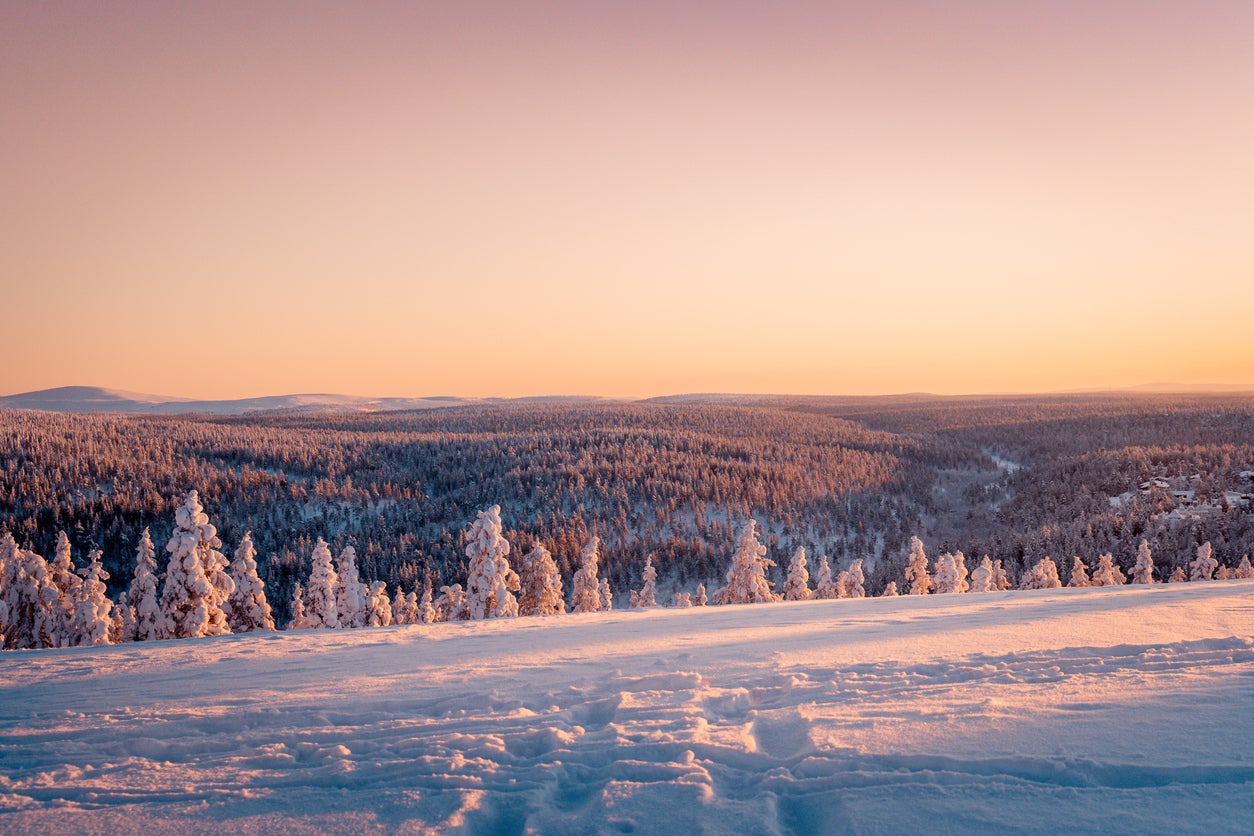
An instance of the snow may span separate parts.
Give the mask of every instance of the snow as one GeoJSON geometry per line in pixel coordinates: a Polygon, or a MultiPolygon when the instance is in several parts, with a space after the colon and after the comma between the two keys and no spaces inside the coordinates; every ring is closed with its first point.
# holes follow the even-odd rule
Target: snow
{"type": "Polygon", "coordinates": [[[1251,832],[1254,828],[1254,581],[1220,582],[642,610],[351,630],[267,633],[0,654],[0,829],[9,834],[59,832],[536,832],[885,833],[955,831],[1251,832]]]}

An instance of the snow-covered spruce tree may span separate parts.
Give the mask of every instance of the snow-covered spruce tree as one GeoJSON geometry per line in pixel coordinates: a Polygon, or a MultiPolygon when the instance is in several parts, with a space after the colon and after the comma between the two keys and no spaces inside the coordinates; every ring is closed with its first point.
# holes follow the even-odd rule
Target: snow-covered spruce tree
{"type": "Polygon", "coordinates": [[[398,625],[406,625],[418,623],[417,601],[414,591],[406,594],[398,584],[396,591],[391,603],[392,615],[392,623],[398,625]]]}
{"type": "Polygon", "coordinates": [[[1218,563],[1212,555],[1212,544],[1208,541],[1197,548],[1196,557],[1189,565],[1190,570],[1189,581],[1208,581],[1213,579],[1213,575],[1218,563]]]}
{"type": "Polygon", "coordinates": [[[694,606],[702,607],[708,605],[708,598],[705,585],[703,583],[698,584],[697,591],[693,599],[694,606]]]}
{"type": "Polygon", "coordinates": [[[434,603],[435,621],[448,622],[468,620],[469,616],[468,611],[467,596],[459,583],[441,587],[439,596],[434,603]]]}
{"type": "Polygon", "coordinates": [[[300,583],[295,583],[290,604],[290,613],[291,617],[286,629],[290,630],[309,629],[313,627],[305,610],[303,588],[300,583]]]}
{"type": "Polygon", "coordinates": [[[917,595],[927,594],[931,591],[933,584],[931,576],[928,570],[928,563],[921,540],[916,536],[912,536],[910,542],[910,550],[905,571],[906,580],[910,582],[910,586],[908,594],[917,595]]]}
{"type": "Polygon", "coordinates": [[[828,556],[824,554],[820,558],[816,576],[816,588],[812,597],[821,600],[834,599],[840,596],[837,581],[833,576],[828,556]]]}
{"type": "Polygon", "coordinates": [[[565,612],[565,601],[560,572],[551,554],[543,544],[537,542],[528,554],[523,558],[520,582],[519,614],[526,616],[560,614],[565,612]]]}
{"type": "Polygon", "coordinates": [[[691,593],[681,592],[676,592],[673,596],[672,608],[691,608],[693,605],[691,593]]]}
{"type": "Polygon", "coordinates": [[[970,588],[970,592],[977,593],[984,593],[993,591],[993,565],[988,555],[985,555],[978,566],[971,573],[970,588]]]}
{"type": "Polygon", "coordinates": [[[114,608],[114,616],[119,620],[117,638],[113,643],[132,642],[136,640],[136,633],[137,629],[134,608],[129,605],[127,592],[123,591],[119,596],[114,608]]]}
{"type": "Polygon", "coordinates": [[[105,582],[110,576],[101,565],[102,550],[94,549],[90,554],[88,566],[82,570],[82,581],[76,588],[72,622],[68,637],[70,646],[97,646],[111,643],[109,635],[113,625],[113,602],[108,598],[105,582]]]}
{"type": "Polygon", "coordinates": [[[332,563],[332,556],[328,544],[320,537],[316,543],[311,556],[311,570],[304,594],[304,602],[307,625],[309,629],[330,629],[339,628],[337,595],[338,577],[332,563]]]}
{"type": "Polygon", "coordinates": [[[20,551],[11,533],[6,530],[0,537],[0,648],[4,648],[6,644],[5,635],[13,629],[10,617],[10,602],[20,567],[19,562],[21,558],[20,551]]]}
{"type": "Polygon", "coordinates": [[[573,589],[571,607],[573,613],[600,612],[602,603],[598,574],[599,546],[599,538],[594,535],[588,541],[582,550],[580,567],[575,573],[572,580],[573,589]]]}
{"type": "Polygon", "coordinates": [[[366,626],[368,620],[367,609],[368,588],[360,580],[357,566],[355,548],[348,544],[342,550],[338,560],[336,592],[337,620],[341,628],[354,628],[366,626]]]}
{"type": "Polygon", "coordinates": [[[159,639],[170,632],[158,597],[158,569],[155,556],[155,549],[149,529],[145,528],[136,547],[136,562],[132,582],[126,594],[127,608],[131,614],[131,619],[124,636],[127,641],[149,641],[159,639]]]}
{"type": "Polygon", "coordinates": [[[598,593],[602,611],[608,612],[612,610],[613,606],[613,596],[607,578],[601,577],[598,584],[598,593]]]}
{"type": "Polygon", "coordinates": [[[249,530],[244,536],[235,553],[230,569],[234,587],[225,609],[231,632],[271,631],[276,629],[270,606],[266,597],[264,585],[259,577],[255,557],[256,551],[249,530]]]}
{"type": "Polygon", "coordinates": [[[1012,585],[1000,559],[993,562],[993,587],[994,591],[1005,591],[1011,589],[1012,585]]]}
{"type": "Polygon", "coordinates": [[[1126,578],[1120,568],[1113,563],[1113,555],[1109,553],[1104,553],[1099,556],[1099,564],[1093,573],[1091,581],[1093,586],[1113,586],[1126,584],[1126,578]]]}
{"type": "Polygon", "coordinates": [[[863,559],[857,559],[851,562],[849,568],[840,572],[837,581],[837,598],[865,598],[863,559]]]}
{"type": "Polygon", "coordinates": [[[391,606],[384,581],[374,581],[367,587],[366,604],[366,610],[364,616],[364,626],[371,627],[389,626],[393,621],[393,615],[391,606]]]}
{"type": "Polygon", "coordinates": [[[1090,577],[1087,570],[1087,566],[1079,556],[1073,556],[1073,561],[1070,572],[1070,578],[1066,586],[1073,588],[1082,588],[1096,585],[1090,577]]]}
{"type": "Polygon", "coordinates": [[[968,591],[969,587],[964,555],[960,551],[955,554],[947,552],[941,554],[935,561],[935,573],[933,579],[934,589],[937,594],[962,593],[968,591]]]}
{"type": "Polygon", "coordinates": [[[8,621],[3,645],[9,649],[29,649],[56,646],[57,628],[58,591],[49,578],[47,562],[37,552],[18,549],[14,544],[5,572],[4,592],[8,621]]]}
{"type": "Polygon", "coordinates": [[[74,646],[73,630],[74,620],[74,605],[78,597],[82,579],[78,574],[72,560],[71,545],[64,531],[59,531],[53,560],[48,566],[48,580],[56,591],[57,596],[51,607],[51,618],[46,632],[52,647],[67,647],[74,646]]]}
{"type": "Polygon", "coordinates": [[[1061,588],[1061,583],[1059,578],[1056,563],[1048,556],[1038,561],[1023,577],[1020,584],[1020,589],[1024,590],[1047,589],[1061,588]]]}
{"type": "Polygon", "coordinates": [[[478,513],[477,518],[469,526],[465,535],[466,541],[465,552],[469,561],[467,585],[469,619],[478,620],[490,618],[517,616],[519,611],[516,598],[512,593],[520,590],[520,579],[507,562],[511,545],[503,538],[499,504],[478,513]]]}
{"type": "Polygon", "coordinates": [[[1232,578],[1229,568],[1221,564],[1219,565],[1215,571],[1214,580],[1228,580],[1232,578]]]}
{"type": "Polygon", "coordinates": [[[1138,548],[1137,559],[1132,571],[1131,582],[1135,584],[1152,584],[1156,582],[1153,577],[1153,565],[1152,554],[1148,541],[1143,539],[1138,548]]]}
{"type": "Polygon", "coordinates": [[[774,602],[778,599],[772,590],[765,571],[776,564],[766,557],[767,547],[758,540],[755,520],[751,519],[746,522],[738,538],[736,550],[726,576],[726,585],[714,593],[715,604],[732,604],[774,602]]]}
{"type": "Polygon", "coordinates": [[[791,558],[783,591],[784,600],[793,601],[808,600],[811,596],[807,566],[806,555],[804,547],[798,547],[791,558]]]}
{"type": "Polygon", "coordinates": [[[1251,565],[1250,557],[1247,553],[1241,559],[1237,566],[1234,569],[1232,575],[1233,579],[1247,579],[1254,578],[1254,566],[1251,565]]]}
{"type": "Polygon", "coordinates": [[[630,608],[647,608],[657,606],[656,597],[656,570],[653,565],[653,557],[651,553],[646,559],[646,563],[642,575],[642,588],[638,591],[634,590],[630,591],[630,608]]]}
{"type": "Polygon", "coordinates": [[[221,592],[231,580],[220,569],[225,566],[225,558],[218,549],[222,544],[200,503],[197,491],[192,490],[176,511],[175,528],[166,548],[170,555],[161,600],[161,610],[165,618],[163,638],[190,638],[227,634],[229,630],[222,606],[231,589],[221,592]]]}
{"type": "Polygon", "coordinates": [[[894,581],[889,581],[886,585],[880,597],[897,597],[899,594],[896,582],[894,581]]]}
{"type": "Polygon", "coordinates": [[[428,583],[424,588],[423,594],[418,604],[417,615],[417,623],[428,624],[434,623],[438,617],[436,609],[432,599],[432,586],[428,583]]]}
{"type": "Polygon", "coordinates": [[[1169,583],[1177,583],[1186,581],[1187,577],[1182,566],[1176,566],[1168,580],[1169,583]]]}

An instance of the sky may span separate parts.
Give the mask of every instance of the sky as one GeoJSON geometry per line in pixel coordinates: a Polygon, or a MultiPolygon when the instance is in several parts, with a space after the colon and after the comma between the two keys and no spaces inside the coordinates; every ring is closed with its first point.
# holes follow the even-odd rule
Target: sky
{"type": "Polygon", "coordinates": [[[7,3],[0,5],[0,298],[8,350],[0,369],[0,395],[64,385],[91,385],[204,399],[315,391],[382,396],[656,395],[689,392],[856,394],[1056,391],[1153,383],[1254,384],[1254,3],[1084,0],[913,2],[458,2],[7,3]]]}

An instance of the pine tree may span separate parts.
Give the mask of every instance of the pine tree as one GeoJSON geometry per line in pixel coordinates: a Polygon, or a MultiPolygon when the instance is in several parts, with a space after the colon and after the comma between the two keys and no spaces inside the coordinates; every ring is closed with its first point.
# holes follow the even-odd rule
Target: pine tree
{"type": "Polygon", "coordinates": [[[0,649],[7,646],[6,636],[13,631],[14,625],[11,619],[11,603],[13,599],[20,570],[21,553],[11,533],[6,530],[0,537],[0,649]]]}
{"type": "Polygon", "coordinates": [[[373,581],[367,589],[366,609],[364,615],[364,626],[371,627],[389,626],[393,621],[393,613],[386,589],[386,583],[382,581],[373,581]]]}
{"type": "Polygon", "coordinates": [[[259,577],[255,557],[256,552],[249,530],[244,536],[234,555],[231,570],[233,588],[225,609],[231,632],[271,631],[275,629],[275,624],[265,592],[265,588],[259,577]]]}
{"type": "Polygon", "coordinates": [[[766,557],[767,549],[756,537],[756,520],[750,519],[742,529],[738,539],[736,550],[726,576],[726,585],[714,593],[714,601],[718,604],[730,604],[772,602],[778,600],[766,575],[766,570],[776,564],[766,557]]]}
{"type": "Polygon", "coordinates": [[[1176,566],[1168,581],[1170,583],[1177,583],[1186,581],[1187,579],[1186,575],[1182,566],[1176,566]]]}
{"type": "Polygon", "coordinates": [[[176,511],[175,528],[166,547],[171,556],[166,571],[166,579],[161,598],[161,610],[165,618],[163,638],[189,638],[227,634],[229,630],[222,607],[220,567],[225,565],[225,558],[217,549],[222,545],[200,504],[197,491],[192,490],[176,511]]]}
{"type": "Polygon", "coordinates": [[[910,588],[908,594],[915,595],[929,594],[933,586],[932,578],[929,573],[927,560],[922,543],[917,536],[912,536],[910,542],[910,552],[905,572],[906,580],[910,582],[910,588]]]}
{"type": "Polygon", "coordinates": [[[336,590],[337,619],[341,628],[352,628],[366,626],[368,619],[367,586],[360,581],[356,560],[355,548],[349,544],[343,548],[339,557],[336,590]]]}
{"type": "Polygon", "coordinates": [[[856,559],[851,563],[849,568],[840,573],[837,580],[837,598],[865,598],[863,559],[856,559]]]}
{"type": "Polygon", "coordinates": [[[1073,556],[1073,562],[1071,570],[1071,574],[1068,586],[1074,588],[1082,588],[1100,584],[1096,584],[1091,580],[1084,562],[1079,556],[1073,556]]]}
{"type": "Polygon", "coordinates": [[[608,612],[612,610],[613,606],[613,597],[607,577],[600,577],[598,587],[598,594],[602,611],[608,612]]]}
{"type": "Polygon", "coordinates": [[[1232,577],[1235,579],[1247,579],[1254,578],[1254,566],[1251,565],[1250,557],[1247,553],[1241,559],[1234,571],[1232,577]]]}
{"type": "Polygon", "coordinates": [[[434,623],[437,619],[437,612],[432,600],[432,588],[429,583],[424,587],[424,591],[421,600],[418,605],[418,623],[427,624],[434,623]]]}
{"type": "Polygon", "coordinates": [[[46,637],[53,647],[67,647],[74,646],[74,605],[79,596],[82,579],[78,574],[72,560],[71,545],[65,532],[59,530],[54,559],[48,566],[47,578],[57,594],[51,608],[51,615],[46,628],[46,637]]]}
{"type": "Polygon", "coordinates": [[[332,563],[332,556],[328,544],[320,537],[316,543],[311,556],[311,571],[305,591],[304,602],[307,626],[311,629],[330,629],[339,628],[337,595],[338,577],[332,563]]]}
{"type": "Polygon", "coordinates": [[[1093,572],[1092,581],[1092,586],[1111,586],[1122,585],[1126,582],[1126,578],[1118,566],[1114,565],[1112,553],[1104,553],[1099,556],[1099,567],[1093,572]]]}
{"type": "Polygon", "coordinates": [[[511,568],[507,558],[511,545],[503,538],[499,505],[480,512],[467,529],[465,552],[469,561],[467,587],[469,616],[473,621],[489,618],[518,616],[518,606],[513,593],[520,590],[520,578],[511,568]]]}
{"type": "Polygon", "coordinates": [[[598,576],[599,538],[594,534],[584,546],[581,556],[581,567],[576,572],[573,578],[573,593],[571,605],[572,612],[580,613],[601,611],[602,601],[600,584],[598,576]]]}
{"type": "Polygon", "coordinates": [[[161,608],[157,590],[157,565],[154,546],[149,529],[145,528],[136,547],[136,561],[133,579],[126,596],[127,609],[132,615],[131,624],[127,626],[125,633],[127,641],[149,641],[161,638],[171,632],[161,608]]]}
{"type": "Polygon", "coordinates": [[[5,568],[4,592],[8,621],[4,636],[4,646],[9,649],[29,649],[56,646],[54,642],[59,622],[59,592],[48,576],[48,567],[44,558],[35,552],[19,549],[6,543],[4,547],[8,555],[5,568]]]}
{"type": "Polygon", "coordinates": [[[1151,550],[1147,541],[1143,539],[1138,549],[1136,562],[1132,571],[1132,583],[1139,584],[1152,584],[1156,582],[1153,578],[1153,563],[1151,550]]]}
{"type": "Polygon", "coordinates": [[[798,547],[794,553],[789,565],[788,573],[783,592],[784,600],[795,601],[807,600],[812,596],[809,587],[809,576],[806,564],[806,555],[804,547],[798,547]]]}
{"type": "Polygon", "coordinates": [[[82,582],[75,587],[75,597],[73,609],[73,619],[67,637],[67,646],[96,646],[110,643],[109,635],[113,625],[113,603],[108,599],[105,582],[110,577],[101,564],[101,551],[97,548],[91,552],[88,565],[82,572],[82,582]]]}
{"type": "Polygon", "coordinates": [[[303,589],[301,583],[295,583],[293,590],[293,594],[290,606],[291,617],[286,630],[310,629],[314,627],[305,611],[303,589]]]}
{"type": "Polygon", "coordinates": [[[673,601],[672,606],[675,608],[691,608],[693,605],[691,593],[681,592],[676,592],[673,596],[673,601]]]}
{"type": "Polygon", "coordinates": [[[1212,555],[1212,544],[1208,541],[1197,548],[1195,560],[1190,563],[1190,581],[1209,581],[1213,579],[1213,575],[1218,563],[1212,555]]]}
{"type": "Polygon", "coordinates": [[[970,591],[974,593],[984,593],[993,591],[993,574],[994,570],[993,565],[988,555],[985,555],[978,566],[971,573],[970,591]]]}
{"type": "Polygon", "coordinates": [[[417,599],[414,592],[404,593],[399,584],[391,604],[392,614],[392,623],[398,625],[409,625],[418,623],[419,617],[417,599]]]}
{"type": "Polygon", "coordinates": [[[896,582],[894,581],[889,581],[886,585],[880,597],[897,597],[899,594],[896,582]]]}
{"type": "Polygon", "coordinates": [[[1011,589],[1012,585],[1004,568],[1001,558],[993,562],[993,581],[992,586],[995,591],[1005,591],[1011,589]]]}
{"type": "Polygon", "coordinates": [[[565,612],[564,594],[560,572],[551,554],[543,544],[537,542],[523,560],[520,582],[519,614],[525,616],[560,614],[565,612]]]}
{"type": "Polygon", "coordinates": [[[638,591],[631,591],[630,598],[630,608],[645,608],[657,606],[656,597],[656,571],[653,565],[653,557],[651,553],[646,559],[646,564],[642,574],[642,588],[638,591]]]}
{"type": "Polygon", "coordinates": [[[1030,570],[1023,577],[1020,584],[1020,589],[1025,590],[1048,589],[1061,588],[1061,583],[1059,578],[1056,563],[1048,556],[1043,558],[1030,570]]]}
{"type": "Polygon", "coordinates": [[[813,597],[820,600],[833,599],[839,597],[838,581],[833,577],[828,556],[825,554],[820,557],[819,565],[816,576],[816,587],[813,597]]]}
{"type": "Polygon", "coordinates": [[[693,600],[695,606],[703,607],[708,605],[708,598],[705,585],[702,583],[698,585],[696,595],[693,600]]]}
{"type": "Polygon", "coordinates": [[[947,552],[941,554],[935,561],[936,571],[933,579],[934,589],[937,594],[963,593],[968,591],[969,587],[964,555],[960,551],[955,554],[947,552]]]}
{"type": "Polygon", "coordinates": [[[469,620],[467,596],[459,583],[448,586],[441,586],[439,596],[434,603],[435,621],[448,622],[469,620]]]}

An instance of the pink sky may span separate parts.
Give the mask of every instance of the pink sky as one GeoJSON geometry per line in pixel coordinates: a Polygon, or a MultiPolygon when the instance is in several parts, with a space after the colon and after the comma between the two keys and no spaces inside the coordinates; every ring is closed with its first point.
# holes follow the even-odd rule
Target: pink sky
{"type": "Polygon", "coordinates": [[[193,397],[234,397],[307,390],[376,395],[662,394],[689,391],[832,393],[1022,391],[1133,385],[1153,381],[1254,384],[1254,48],[1254,3],[992,2],[941,3],[150,3],[11,3],[0,6],[0,111],[3,115],[0,276],[9,357],[0,366],[0,394],[78,383],[193,397]]]}

